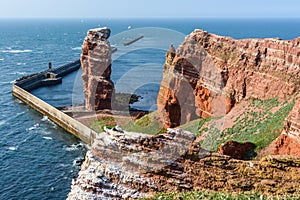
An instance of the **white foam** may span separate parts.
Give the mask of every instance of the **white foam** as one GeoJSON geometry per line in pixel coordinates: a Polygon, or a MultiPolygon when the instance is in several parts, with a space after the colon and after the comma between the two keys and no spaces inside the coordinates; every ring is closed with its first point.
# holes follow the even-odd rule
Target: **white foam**
{"type": "Polygon", "coordinates": [[[74,48],[70,48],[75,51],[80,50],[82,50],[82,47],[72,47],[74,48]]]}
{"type": "Polygon", "coordinates": [[[11,146],[7,148],[12,151],[18,150],[17,149],[17,147],[15,146],[11,146]]]}
{"type": "Polygon", "coordinates": [[[47,140],[52,140],[52,137],[42,137],[47,140]]]}
{"type": "Polygon", "coordinates": [[[3,61],[4,59],[5,58],[0,58],[0,61],[3,61]]]}
{"type": "Polygon", "coordinates": [[[24,72],[12,72],[7,74],[11,75],[26,75],[28,73],[24,72]]]}
{"type": "Polygon", "coordinates": [[[69,146],[65,146],[64,149],[66,151],[72,151],[79,150],[79,148],[85,146],[85,144],[81,143],[77,143],[79,144],[73,144],[69,146]]]}
{"type": "Polygon", "coordinates": [[[26,65],[26,63],[20,62],[16,64],[19,66],[22,65],[26,65]]]}
{"type": "Polygon", "coordinates": [[[48,117],[46,116],[42,116],[44,117],[40,120],[43,121],[47,121],[48,119],[48,117]]]}
{"type": "Polygon", "coordinates": [[[73,166],[80,166],[84,159],[85,158],[79,157],[78,157],[74,159],[73,162],[73,166]]]}
{"type": "Polygon", "coordinates": [[[4,125],[5,123],[6,125],[6,121],[5,120],[1,120],[3,121],[0,121],[0,126],[4,125]]]}
{"type": "Polygon", "coordinates": [[[35,129],[40,125],[38,123],[36,124],[31,127],[25,130],[30,131],[35,129]]]}
{"type": "Polygon", "coordinates": [[[29,53],[33,51],[28,49],[22,50],[13,50],[9,49],[11,50],[2,50],[2,53],[29,53]]]}

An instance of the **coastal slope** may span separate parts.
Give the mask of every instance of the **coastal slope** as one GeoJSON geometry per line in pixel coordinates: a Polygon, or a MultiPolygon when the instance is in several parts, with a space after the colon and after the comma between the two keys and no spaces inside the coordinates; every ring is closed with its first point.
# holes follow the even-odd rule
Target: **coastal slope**
{"type": "MultiPolygon", "coordinates": [[[[160,89],[157,100],[158,112],[161,121],[165,127],[176,127],[187,123],[193,120],[201,118],[213,119],[223,117],[223,122],[218,128],[221,132],[234,126],[234,122],[226,121],[225,116],[235,117],[236,113],[232,111],[235,106],[239,107],[242,113],[246,113],[247,106],[241,107],[244,102],[257,101],[267,101],[271,99],[276,99],[280,103],[291,101],[296,102],[295,106],[291,111],[290,117],[286,120],[284,133],[276,147],[273,153],[285,153],[300,156],[298,151],[280,151],[279,149],[284,147],[285,140],[292,140],[297,144],[292,146],[299,148],[299,129],[296,124],[300,123],[298,116],[299,104],[297,93],[300,85],[300,38],[289,40],[282,40],[278,38],[255,39],[243,39],[237,40],[230,37],[216,35],[200,30],[196,30],[187,36],[184,42],[175,50],[170,48],[166,55],[166,62],[160,89]]],[[[280,109],[279,105],[276,109],[280,109]]]]}

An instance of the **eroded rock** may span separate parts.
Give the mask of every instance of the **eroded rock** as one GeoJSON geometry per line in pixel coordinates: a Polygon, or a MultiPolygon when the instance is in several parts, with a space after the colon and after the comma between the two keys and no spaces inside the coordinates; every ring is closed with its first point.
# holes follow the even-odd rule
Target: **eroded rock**
{"type": "Polygon", "coordinates": [[[167,53],[165,68],[157,101],[159,113],[162,121],[166,127],[175,127],[200,117],[204,118],[215,116],[222,116],[229,112],[234,105],[244,99],[250,98],[261,99],[263,100],[275,97],[283,101],[295,93],[300,84],[300,61],[299,57],[300,53],[300,38],[292,40],[268,39],[248,39],[236,40],[229,37],[218,36],[201,30],[194,30],[176,50],[176,54],[173,58],[171,53],[167,53]]]}
{"type": "Polygon", "coordinates": [[[230,156],[233,158],[245,160],[249,160],[255,157],[256,155],[255,151],[254,150],[256,146],[255,145],[255,144],[249,142],[241,143],[234,141],[229,141],[227,142],[222,144],[219,148],[219,153],[230,156]]]}
{"type": "Polygon", "coordinates": [[[217,153],[211,153],[201,149],[193,134],[179,129],[169,129],[167,134],[154,136],[143,134],[123,131],[123,132],[108,130],[97,138],[91,150],[89,150],[86,156],[77,180],[73,182],[71,191],[68,196],[68,199],[135,199],[144,197],[148,197],[158,192],[179,192],[195,190],[209,190],[235,192],[257,192],[261,194],[283,195],[292,192],[295,194],[300,194],[300,176],[299,159],[290,157],[278,156],[274,157],[270,156],[264,158],[260,161],[248,161],[236,160],[229,156],[225,156],[217,153]]]}
{"type": "Polygon", "coordinates": [[[110,29],[106,28],[98,28],[89,30],[85,39],[82,46],[81,63],[82,70],[83,72],[82,77],[84,86],[85,104],[86,109],[91,110],[111,109],[111,105],[114,89],[114,85],[110,78],[111,72],[111,48],[110,44],[107,39],[109,38],[110,34],[110,29]]]}

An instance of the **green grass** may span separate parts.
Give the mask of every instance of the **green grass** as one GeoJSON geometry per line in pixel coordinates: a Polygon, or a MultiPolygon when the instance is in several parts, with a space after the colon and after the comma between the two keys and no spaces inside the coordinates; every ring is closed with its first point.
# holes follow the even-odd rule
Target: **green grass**
{"type": "MultiPolygon", "coordinates": [[[[132,132],[136,132],[156,135],[154,134],[166,133],[166,130],[162,125],[156,118],[157,114],[158,113],[154,112],[147,115],[146,115],[139,119],[135,121],[128,120],[128,122],[121,125],[122,128],[127,131],[132,132]]],[[[114,117],[103,117],[96,120],[91,121],[90,125],[88,126],[97,132],[103,132],[104,130],[104,125],[108,128],[112,128],[117,125],[117,124],[114,117]]]]}
{"type": "Polygon", "coordinates": [[[154,112],[144,116],[141,118],[135,121],[131,121],[121,127],[125,130],[133,132],[137,132],[149,134],[153,134],[153,135],[162,133],[166,133],[166,130],[162,125],[156,118],[157,112],[154,112]]]}
{"type": "Polygon", "coordinates": [[[245,193],[234,194],[226,192],[204,191],[193,191],[189,192],[185,192],[179,193],[175,192],[167,193],[159,193],[154,196],[150,198],[147,199],[152,200],[192,200],[209,199],[213,199],[220,200],[218,199],[225,200],[258,200],[262,198],[262,199],[267,200],[280,200],[278,199],[295,200],[299,198],[297,197],[293,197],[292,195],[278,196],[261,196],[260,194],[252,193],[247,194],[245,193]]]}
{"type": "MultiPolygon", "coordinates": [[[[239,142],[253,142],[256,146],[256,150],[263,149],[279,136],[283,129],[284,125],[284,121],[293,107],[295,102],[291,101],[280,102],[275,98],[265,100],[249,100],[249,107],[244,110],[246,111],[235,118],[235,124],[230,128],[226,128],[222,132],[215,121],[223,119],[219,117],[217,118],[197,119],[179,127],[194,133],[198,136],[205,133],[205,139],[199,142],[202,147],[208,150],[217,151],[219,146],[224,142],[233,140],[239,142]],[[272,111],[275,107],[279,108],[276,112],[272,111]]],[[[157,112],[153,112],[135,121],[129,121],[121,126],[126,131],[145,133],[148,134],[155,134],[166,133],[166,129],[164,129],[157,119],[157,112]]],[[[116,123],[113,117],[104,117],[100,119],[92,121],[90,127],[98,132],[102,132],[104,126],[110,128],[114,127],[116,123]]]]}
{"type": "Polygon", "coordinates": [[[253,142],[256,146],[256,150],[260,150],[268,145],[279,136],[283,129],[284,125],[284,121],[293,107],[295,102],[290,102],[286,101],[284,102],[280,102],[275,98],[264,100],[248,100],[250,105],[246,108],[244,113],[236,117],[234,124],[231,128],[227,128],[222,131],[217,126],[216,120],[218,120],[221,118],[198,119],[188,123],[182,126],[181,127],[198,135],[205,133],[205,139],[200,142],[201,146],[206,149],[213,151],[217,151],[219,146],[223,143],[227,141],[233,140],[239,142],[253,142]],[[271,110],[277,107],[279,108],[276,112],[272,113],[271,110]]]}
{"type": "Polygon", "coordinates": [[[104,130],[104,126],[106,126],[108,128],[112,128],[117,125],[115,121],[114,117],[104,117],[100,118],[101,119],[91,121],[90,125],[89,126],[89,127],[97,132],[103,132],[104,130]]]}

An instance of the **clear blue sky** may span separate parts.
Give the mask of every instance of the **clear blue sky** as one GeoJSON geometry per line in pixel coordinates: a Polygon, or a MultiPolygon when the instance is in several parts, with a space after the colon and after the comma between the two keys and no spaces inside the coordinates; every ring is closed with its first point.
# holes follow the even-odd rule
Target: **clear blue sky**
{"type": "Polygon", "coordinates": [[[196,18],[209,17],[300,17],[300,0],[203,0],[119,0],[0,0],[0,18],[100,18],[131,18],[142,17],[146,18],[155,17],[167,17],[171,18],[178,17],[192,17],[196,18]]]}

